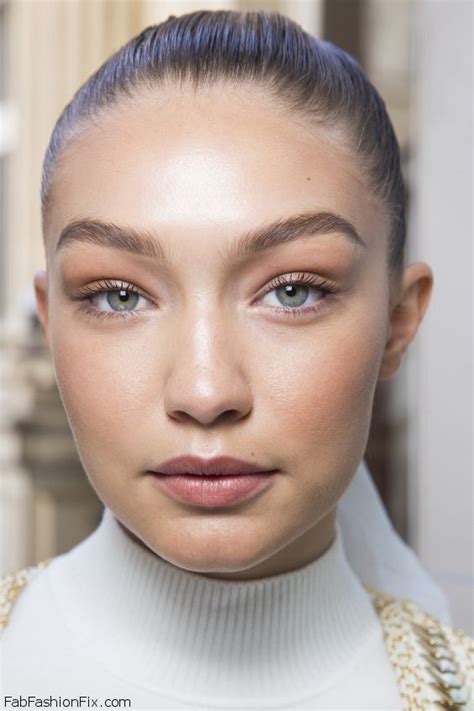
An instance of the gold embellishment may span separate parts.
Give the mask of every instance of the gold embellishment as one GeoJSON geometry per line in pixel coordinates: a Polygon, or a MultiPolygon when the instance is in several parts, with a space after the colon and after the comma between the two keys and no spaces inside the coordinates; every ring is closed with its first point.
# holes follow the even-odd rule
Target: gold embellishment
{"type": "Polygon", "coordinates": [[[431,615],[424,612],[412,601],[397,598],[366,585],[365,587],[371,596],[382,626],[388,654],[396,675],[404,711],[425,711],[439,709],[448,709],[452,711],[472,709],[468,702],[472,700],[474,687],[474,641],[468,637],[460,630],[443,623],[431,615]]]}
{"type": "Polygon", "coordinates": [[[4,629],[9,619],[14,602],[21,591],[26,585],[33,572],[46,566],[50,559],[48,559],[37,564],[26,567],[16,572],[7,574],[0,579],[0,632],[4,629]]]}

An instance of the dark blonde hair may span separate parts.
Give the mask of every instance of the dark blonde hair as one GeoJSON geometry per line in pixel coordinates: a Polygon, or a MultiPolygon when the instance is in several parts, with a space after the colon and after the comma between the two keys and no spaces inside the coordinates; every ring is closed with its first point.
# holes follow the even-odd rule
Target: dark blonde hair
{"type": "Polygon", "coordinates": [[[114,53],[81,86],[59,116],[51,135],[44,159],[41,186],[41,205],[44,227],[51,196],[52,175],[62,149],[83,130],[100,119],[100,115],[145,90],[159,91],[160,84],[170,80],[174,85],[187,82],[196,89],[223,80],[255,83],[281,102],[290,110],[319,125],[342,129],[348,144],[359,158],[370,187],[381,200],[390,218],[390,230],[387,257],[391,276],[399,277],[403,266],[403,253],[406,235],[405,192],[401,170],[399,145],[383,100],[355,60],[347,53],[330,42],[321,40],[304,31],[298,24],[280,13],[263,11],[241,12],[227,10],[209,11],[204,10],[171,17],[160,24],[149,26],[114,53]]]}

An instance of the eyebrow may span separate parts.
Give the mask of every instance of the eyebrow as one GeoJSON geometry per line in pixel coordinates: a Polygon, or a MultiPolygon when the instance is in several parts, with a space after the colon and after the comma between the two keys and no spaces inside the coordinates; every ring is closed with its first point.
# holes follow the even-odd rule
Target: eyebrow
{"type": "MultiPolygon", "coordinates": [[[[250,257],[267,251],[285,243],[303,238],[324,235],[345,236],[352,244],[364,248],[368,247],[350,222],[338,215],[327,211],[306,212],[279,219],[267,225],[255,229],[245,234],[236,242],[227,247],[222,257],[227,261],[242,261],[250,257]]],[[[169,263],[165,247],[150,230],[139,231],[131,227],[118,225],[112,222],[95,219],[76,219],[66,225],[61,232],[56,248],[56,253],[76,243],[90,243],[115,249],[169,263]]]]}

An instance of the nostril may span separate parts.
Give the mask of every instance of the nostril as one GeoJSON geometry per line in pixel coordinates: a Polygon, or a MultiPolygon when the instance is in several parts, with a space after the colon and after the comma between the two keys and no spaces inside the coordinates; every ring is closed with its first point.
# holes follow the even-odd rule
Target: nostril
{"type": "Polygon", "coordinates": [[[247,413],[240,412],[238,409],[233,408],[224,411],[216,415],[208,414],[207,415],[203,412],[193,414],[189,411],[179,410],[175,410],[168,415],[175,420],[184,423],[188,421],[197,422],[201,424],[209,424],[230,423],[238,420],[245,416],[247,413]]]}
{"type": "Polygon", "coordinates": [[[225,411],[219,415],[217,419],[220,420],[224,420],[224,422],[228,420],[232,422],[241,418],[243,416],[242,415],[238,410],[234,409],[230,409],[225,411]]]}

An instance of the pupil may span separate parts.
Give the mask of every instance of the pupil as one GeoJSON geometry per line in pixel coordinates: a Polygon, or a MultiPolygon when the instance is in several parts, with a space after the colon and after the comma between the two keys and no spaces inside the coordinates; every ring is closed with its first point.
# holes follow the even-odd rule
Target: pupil
{"type": "Polygon", "coordinates": [[[129,296],[128,292],[124,290],[119,291],[119,295],[120,301],[125,302],[128,300],[129,296]]]}

